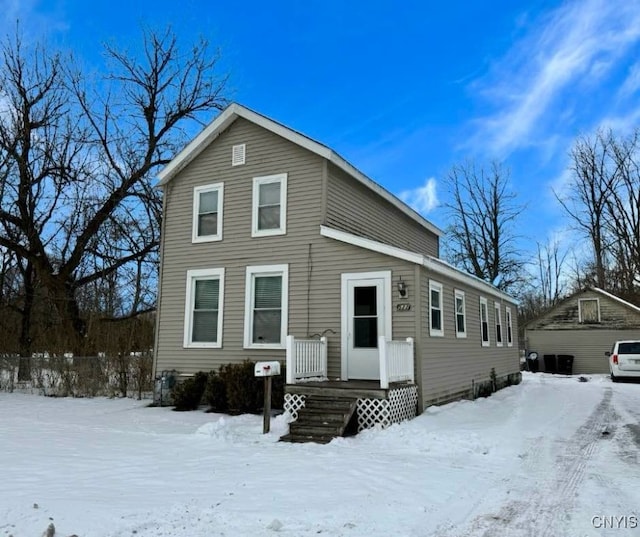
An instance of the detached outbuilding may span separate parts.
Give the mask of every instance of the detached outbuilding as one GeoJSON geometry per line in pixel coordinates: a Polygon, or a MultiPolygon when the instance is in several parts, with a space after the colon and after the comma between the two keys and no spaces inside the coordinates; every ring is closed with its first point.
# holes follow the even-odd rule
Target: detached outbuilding
{"type": "Polygon", "coordinates": [[[524,325],[525,346],[528,352],[534,351],[538,353],[540,371],[550,370],[548,359],[546,369],[544,356],[573,355],[573,374],[609,373],[608,361],[604,353],[611,350],[613,343],[617,340],[640,339],[640,307],[637,306],[601,289],[593,287],[574,294],[559,303],[542,316],[524,325]]]}

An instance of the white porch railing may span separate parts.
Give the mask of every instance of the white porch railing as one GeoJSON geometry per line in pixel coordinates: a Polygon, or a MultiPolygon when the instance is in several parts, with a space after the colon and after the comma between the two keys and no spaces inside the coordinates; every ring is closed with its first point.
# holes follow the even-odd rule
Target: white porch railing
{"type": "Polygon", "coordinates": [[[298,379],[314,377],[327,377],[327,338],[323,337],[316,339],[307,340],[294,338],[294,336],[290,335],[286,337],[286,382],[293,385],[298,379]]]}
{"type": "Polygon", "coordinates": [[[408,338],[404,341],[394,340],[389,340],[380,335],[379,341],[380,377],[380,387],[386,390],[391,382],[406,381],[414,382],[414,342],[413,338],[408,338]]]}

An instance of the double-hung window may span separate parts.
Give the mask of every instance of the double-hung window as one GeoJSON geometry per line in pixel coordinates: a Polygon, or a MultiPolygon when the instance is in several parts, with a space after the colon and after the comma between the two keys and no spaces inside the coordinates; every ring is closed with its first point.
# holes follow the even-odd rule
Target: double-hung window
{"type": "Polygon", "coordinates": [[[251,266],[246,268],[245,311],[245,323],[244,346],[248,348],[285,348],[288,314],[288,265],[270,265],[268,266],[251,266]]]}
{"type": "Polygon", "coordinates": [[[513,336],[512,319],[511,308],[507,306],[505,310],[506,319],[507,339],[507,346],[512,348],[513,344],[513,336]]]}
{"type": "Polygon", "coordinates": [[[454,290],[455,315],[455,319],[456,337],[461,338],[466,338],[466,314],[465,293],[460,290],[454,290]]]}
{"type": "Polygon", "coordinates": [[[287,174],[279,174],[261,177],[254,177],[253,182],[252,223],[252,236],[255,237],[275,235],[282,235],[286,233],[287,186],[287,174]]]}
{"type": "Polygon", "coordinates": [[[501,308],[499,302],[494,302],[495,315],[496,335],[496,346],[500,347],[503,346],[502,321],[501,316],[501,308]]]}
{"type": "Polygon", "coordinates": [[[185,318],[184,333],[184,347],[211,347],[218,348],[222,346],[223,299],[224,291],[224,269],[206,269],[190,270],[187,273],[185,318]]]}
{"type": "Polygon", "coordinates": [[[443,313],[442,300],[443,288],[441,283],[430,280],[429,283],[430,311],[430,336],[436,336],[440,337],[444,335],[443,330],[443,313]]]}
{"type": "Polygon", "coordinates": [[[489,328],[488,313],[488,303],[486,298],[480,296],[480,320],[481,336],[482,346],[489,346],[490,344],[489,328]]]}
{"type": "Polygon", "coordinates": [[[223,202],[223,183],[218,183],[194,188],[193,212],[192,243],[205,242],[222,240],[223,202]]]}

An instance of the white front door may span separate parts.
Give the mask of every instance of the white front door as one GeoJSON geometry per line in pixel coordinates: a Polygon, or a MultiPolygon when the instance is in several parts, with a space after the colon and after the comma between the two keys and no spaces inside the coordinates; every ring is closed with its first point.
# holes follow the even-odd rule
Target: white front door
{"type": "Polygon", "coordinates": [[[379,336],[391,337],[391,272],[378,272],[374,273],[364,273],[342,274],[342,379],[380,379],[378,341],[379,336]]]}

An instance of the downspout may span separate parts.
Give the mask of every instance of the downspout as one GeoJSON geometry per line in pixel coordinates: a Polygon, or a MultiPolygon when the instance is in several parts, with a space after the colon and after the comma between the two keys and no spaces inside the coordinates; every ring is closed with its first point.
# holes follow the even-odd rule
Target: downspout
{"type": "Polygon", "coordinates": [[[418,397],[418,402],[417,415],[421,414],[423,409],[423,376],[422,353],[424,352],[423,325],[422,290],[422,278],[423,266],[416,264],[414,268],[415,304],[414,320],[415,324],[415,365],[415,378],[417,383],[418,397]]]}
{"type": "Polygon", "coordinates": [[[166,218],[166,211],[167,199],[171,188],[171,184],[161,187],[163,194],[162,207],[160,247],[160,259],[157,288],[158,290],[156,302],[155,330],[154,337],[153,360],[152,372],[153,371],[153,379],[156,379],[158,355],[159,329],[161,307],[162,285],[164,262],[164,248],[165,240],[166,218]]]}

